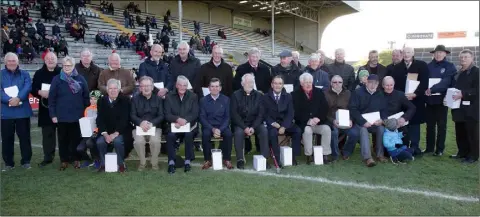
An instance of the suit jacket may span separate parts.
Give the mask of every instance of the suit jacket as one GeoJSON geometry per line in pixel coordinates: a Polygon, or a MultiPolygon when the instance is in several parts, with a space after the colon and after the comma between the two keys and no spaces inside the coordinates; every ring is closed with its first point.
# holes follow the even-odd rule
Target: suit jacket
{"type": "Polygon", "coordinates": [[[312,87],[312,96],[310,100],[307,97],[307,95],[302,88],[299,89],[293,92],[292,95],[294,106],[295,116],[295,123],[301,128],[302,132],[308,124],[307,124],[309,120],[316,117],[320,119],[320,123],[317,125],[327,125],[331,126],[327,118],[328,112],[329,107],[324,94],[322,90],[318,88],[312,87]]]}

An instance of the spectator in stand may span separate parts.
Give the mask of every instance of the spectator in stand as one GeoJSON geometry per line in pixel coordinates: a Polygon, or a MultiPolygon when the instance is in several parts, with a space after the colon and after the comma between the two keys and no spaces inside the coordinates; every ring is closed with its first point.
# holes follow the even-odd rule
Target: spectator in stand
{"type": "Polygon", "coordinates": [[[300,84],[299,83],[299,77],[302,72],[300,70],[297,65],[293,63],[292,57],[292,53],[287,50],[283,50],[279,55],[280,59],[280,63],[273,67],[272,70],[272,75],[275,76],[279,75],[283,76],[283,80],[284,84],[289,84],[294,86],[294,89],[298,88],[300,84]]]}
{"type": "Polygon", "coordinates": [[[157,21],[155,16],[152,16],[151,19],[151,24],[150,24],[152,28],[157,29],[158,29],[157,21]]]}
{"type": "Polygon", "coordinates": [[[9,19],[14,20],[14,22],[17,18],[16,11],[13,7],[12,9],[12,6],[9,6],[7,10],[8,18],[9,19]]]}
{"type": "Polygon", "coordinates": [[[305,70],[305,66],[300,63],[299,61],[300,53],[297,51],[292,51],[292,59],[294,63],[299,69],[299,70],[303,72],[305,70]]]}
{"type": "Polygon", "coordinates": [[[131,35],[129,39],[132,44],[135,44],[137,39],[137,37],[135,33],[133,33],[132,36],[131,35]]]}
{"type": "Polygon", "coordinates": [[[98,90],[98,80],[102,69],[99,67],[92,61],[93,55],[89,49],[84,49],[80,54],[80,62],[75,65],[75,67],[79,74],[83,76],[86,79],[88,86],[89,91],[98,90]]]}
{"type": "Polygon", "coordinates": [[[4,44],[10,39],[9,34],[10,33],[8,29],[8,26],[4,25],[1,30],[1,34],[0,36],[2,40],[2,44],[4,44]]]}
{"type": "Polygon", "coordinates": [[[58,48],[56,49],[57,51],[57,55],[58,57],[58,53],[63,52],[64,56],[68,56],[69,55],[68,50],[68,44],[64,37],[63,37],[59,40],[58,44],[58,48]]]}
{"type": "Polygon", "coordinates": [[[2,153],[5,167],[1,171],[8,171],[14,169],[14,164],[15,131],[20,141],[21,165],[26,169],[31,169],[30,163],[32,152],[30,132],[30,118],[33,114],[29,102],[28,95],[32,87],[30,76],[27,71],[20,69],[17,55],[9,52],[4,57],[5,68],[1,70],[1,108],[1,123],[2,153]],[[17,87],[18,91],[17,96],[8,96],[4,89],[8,87],[17,87]]]}
{"type": "Polygon", "coordinates": [[[122,85],[121,93],[125,95],[131,95],[135,87],[135,82],[129,71],[121,67],[121,60],[120,56],[116,53],[112,53],[108,58],[109,68],[102,71],[99,76],[98,83],[98,88],[104,95],[107,94],[107,81],[112,78],[119,79],[122,85]]]}
{"type": "Polygon", "coordinates": [[[65,31],[70,32],[71,29],[73,24],[72,24],[71,20],[68,20],[65,24],[65,31]]]}
{"type": "Polygon", "coordinates": [[[218,36],[225,40],[227,39],[225,33],[223,29],[219,29],[218,32],[218,36]]]}
{"type": "Polygon", "coordinates": [[[37,31],[37,33],[41,35],[43,37],[45,37],[46,31],[46,29],[44,25],[41,21],[42,20],[38,19],[36,24],[35,24],[37,31]]]}
{"type": "Polygon", "coordinates": [[[141,18],[140,15],[137,14],[136,17],[136,21],[138,26],[142,27],[145,23],[144,22],[141,18]]]}
{"type": "Polygon", "coordinates": [[[194,84],[195,78],[201,66],[200,60],[193,56],[189,55],[190,48],[187,42],[183,41],[178,45],[178,55],[176,55],[169,66],[170,81],[168,89],[171,91],[174,89],[174,85],[177,79],[177,77],[181,75],[186,77],[188,80],[191,87],[194,84]]]}
{"type": "Polygon", "coordinates": [[[60,38],[61,36],[61,31],[59,25],[58,27],[58,23],[54,23],[56,24],[52,27],[52,35],[57,37],[60,38]]]}
{"type": "Polygon", "coordinates": [[[200,22],[194,21],[193,20],[194,26],[194,33],[195,35],[199,35],[199,34],[201,30],[200,22]]]}
{"type": "Polygon", "coordinates": [[[150,25],[151,23],[150,18],[148,15],[145,19],[144,26],[145,24],[146,34],[148,35],[150,31],[150,25]]]}
{"type": "Polygon", "coordinates": [[[167,88],[170,84],[169,83],[170,81],[167,64],[161,59],[164,53],[163,48],[159,45],[153,45],[150,52],[151,58],[146,60],[140,64],[139,68],[138,77],[140,78],[144,76],[147,76],[153,79],[153,82],[156,83],[162,82],[165,88],[155,88],[153,91],[154,93],[163,98],[167,94],[168,90],[167,88]]]}
{"type": "Polygon", "coordinates": [[[59,75],[55,76],[52,81],[48,97],[49,101],[49,112],[53,123],[58,124],[58,133],[60,160],[61,162],[60,170],[63,171],[68,167],[69,162],[74,161],[74,168],[76,169],[80,168],[80,155],[76,152],[76,148],[81,140],[81,134],[80,130],[79,119],[83,117],[84,110],[89,104],[90,99],[87,84],[85,80],[75,69],[75,60],[71,57],[68,56],[63,59],[63,67],[59,75]]]}
{"type": "Polygon", "coordinates": [[[210,86],[210,80],[213,78],[218,78],[223,86],[221,89],[221,93],[228,97],[230,97],[233,92],[233,86],[232,88],[233,78],[232,67],[224,61],[223,57],[223,49],[219,46],[215,46],[213,49],[212,56],[211,60],[200,67],[198,74],[195,79],[195,84],[193,87],[197,95],[203,96],[202,88],[210,86]]]}
{"type": "Polygon", "coordinates": [[[26,41],[22,48],[22,53],[27,62],[25,63],[32,63],[34,57],[34,50],[32,46],[29,41],[26,41]]]}
{"type": "Polygon", "coordinates": [[[60,23],[64,23],[64,9],[62,7],[58,7],[56,11],[56,22],[60,23]]]}
{"type": "Polygon", "coordinates": [[[123,13],[124,19],[124,26],[125,28],[129,28],[130,25],[129,24],[130,13],[129,13],[128,9],[129,8],[125,9],[123,13]]]}
{"type": "Polygon", "coordinates": [[[27,34],[30,39],[33,39],[35,37],[36,31],[36,30],[31,23],[29,23],[26,29],[27,34]]]}
{"type": "Polygon", "coordinates": [[[78,20],[79,24],[85,28],[85,29],[89,29],[86,19],[86,18],[83,14],[81,15],[80,16],[78,20]]]}
{"type": "Polygon", "coordinates": [[[335,50],[335,59],[334,63],[327,65],[329,73],[330,80],[334,75],[340,75],[342,78],[344,83],[343,83],[345,88],[351,91],[352,91],[356,88],[355,81],[355,73],[353,67],[350,65],[345,63],[345,53],[344,49],[340,48],[335,50]]]}
{"type": "Polygon", "coordinates": [[[306,72],[310,73],[313,77],[313,86],[321,88],[323,90],[329,89],[330,83],[328,77],[328,73],[320,69],[319,66],[321,56],[315,53],[310,56],[309,63],[310,64],[305,67],[305,72],[306,72]]]}
{"type": "Polygon", "coordinates": [[[176,51],[178,47],[178,44],[175,40],[174,38],[172,41],[173,54],[176,55],[176,51]]]}
{"type": "Polygon", "coordinates": [[[13,41],[13,39],[8,39],[3,46],[3,53],[4,55],[10,52],[13,53],[17,52],[16,51],[16,47],[13,41]]]}
{"type": "Polygon", "coordinates": [[[161,39],[161,44],[163,45],[165,52],[168,52],[169,45],[170,41],[170,39],[168,35],[169,34],[165,34],[161,39]]]}
{"type": "Polygon", "coordinates": [[[110,3],[109,7],[108,5],[108,13],[111,13],[109,14],[114,15],[114,8],[113,3],[110,3]]]}
{"type": "Polygon", "coordinates": [[[135,29],[135,21],[134,16],[130,14],[129,22],[130,28],[135,29]]]}

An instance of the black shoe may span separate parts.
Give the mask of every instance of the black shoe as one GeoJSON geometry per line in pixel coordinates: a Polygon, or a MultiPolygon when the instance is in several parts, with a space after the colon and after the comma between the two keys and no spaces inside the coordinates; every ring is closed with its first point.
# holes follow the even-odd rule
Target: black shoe
{"type": "MultiPolygon", "coordinates": [[[[420,157],[422,157],[425,153],[420,151],[414,151],[413,156],[420,157]]],[[[426,153],[431,153],[432,152],[428,152],[426,153]]]]}
{"type": "Polygon", "coordinates": [[[176,165],[169,165],[168,168],[168,173],[171,174],[175,173],[175,169],[176,171],[175,166],[176,165]]]}
{"type": "Polygon", "coordinates": [[[435,156],[440,156],[438,157],[443,156],[443,152],[436,152],[432,155],[435,156]]]}
{"type": "Polygon", "coordinates": [[[425,150],[421,153],[423,154],[427,154],[434,153],[434,151],[426,150],[425,150]]]}
{"type": "Polygon", "coordinates": [[[190,171],[191,171],[191,167],[190,164],[185,164],[184,171],[186,173],[190,171]]]}
{"type": "Polygon", "coordinates": [[[309,165],[313,162],[312,156],[306,156],[306,164],[309,165]]]}
{"type": "Polygon", "coordinates": [[[323,156],[323,163],[326,164],[330,164],[331,162],[328,157],[329,156],[323,156]]]}
{"type": "Polygon", "coordinates": [[[244,168],[244,162],[245,161],[241,160],[237,162],[237,168],[243,170],[244,168]]]}
{"type": "Polygon", "coordinates": [[[52,161],[43,161],[37,165],[40,167],[44,167],[47,166],[47,165],[52,163],[52,161]]]}
{"type": "Polygon", "coordinates": [[[462,163],[471,164],[476,162],[478,161],[470,158],[464,158],[466,159],[462,160],[462,163]]]}
{"type": "Polygon", "coordinates": [[[297,166],[298,164],[298,163],[295,158],[294,160],[293,158],[292,162],[292,166],[297,166]]]}
{"type": "Polygon", "coordinates": [[[266,169],[271,169],[273,167],[271,165],[267,163],[266,165],[266,169]]]}

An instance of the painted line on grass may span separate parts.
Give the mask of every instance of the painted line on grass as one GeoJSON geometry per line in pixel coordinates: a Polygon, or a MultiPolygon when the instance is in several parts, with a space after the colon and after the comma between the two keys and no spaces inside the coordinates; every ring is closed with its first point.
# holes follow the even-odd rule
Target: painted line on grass
{"type": "MultiPolygon", "coordinates": [[[[420,190],[406,188],[396,187],[392,187],[381,185],[374,185],[370,184],[358,183],[347,181],[331,180],[326,178],[320,177],[314,177],[297,175],[279,174],[271,172],[260,172],[249,169],[244,170],[235,169],[231,170],[225,170],[228,171],[255,175],[262,176],[267,176],[281,178],[309,181],[321,183],[330,184],[348,187],[365,189],[374,190],[384,190],[401,193],[421,195],[429,197],[441,198],[446,199],[458,201],[469,202],[479,202],[480,199],[476,197],[472,197],[457,195],[452,195],[444,193],[432,191],[420,190]]],[[[190,165],[197,167],[201,167],[202,165],[197,163],[193,163],[190,165]]],[[[38,144],[32,144],[33,147],[42,148],[42,146],[38,144]]],[[[167,162],[167,160],[162,160],[163,162],[167,162]]]]}

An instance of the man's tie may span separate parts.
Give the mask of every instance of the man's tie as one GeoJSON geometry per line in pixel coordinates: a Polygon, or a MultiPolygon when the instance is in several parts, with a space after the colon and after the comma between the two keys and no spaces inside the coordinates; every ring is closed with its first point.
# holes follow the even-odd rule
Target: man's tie
{"type": "Polygon", "coordinates": [[[275,100],[278,105],[279,98],[278,94],[277,96],[276,94],[275,99],[275,100]]]}

